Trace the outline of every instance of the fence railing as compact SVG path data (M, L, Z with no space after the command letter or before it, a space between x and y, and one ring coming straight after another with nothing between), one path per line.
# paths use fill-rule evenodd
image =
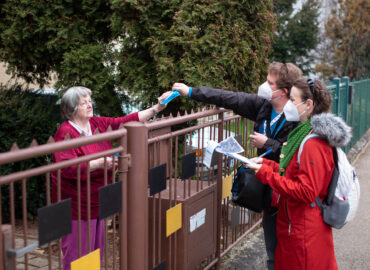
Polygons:
M111 169L112 180L108 176L109 170L105 164L104 188L115 182L122 182L122 212L105 219L105 238L104 257L101 263L104 269L152 269L161 264L165 264L167 269L207 269L220 262L222 256L261 222L261 215L232 205L229 196L231 186L224 186L226 176L231 181L231 176L237 165L234 161L220 155L217 163L210 168L203 166L203 152L208 140L220 141L229 136L237 136L249 156L254 152L247 140L252 123L223 109L208 109L181 116L169 117L146 123L133 122L127 123L121 129L91 136L57 142L51 140L46 144L23 149L14 148L10 151L0 154L0 166L28 160L37 157L109 140L114 140L116 147L102 152L12 173L7 175L0 175L0 199L2 202L0 210L0 220L2 227L0 241L7 244L0 246L0 269L32 269L34 259L42 257L49 269L62 269L61 238L54 239L48 243L40 243L40 232L28 218L27 198L29 194L28 188L34 177L41 176L45 179L45 194L38 194L46 199L40 210L46 206L51 207L66 200L61 196L62 182L62 170L73 166L77 168L77 180L78 221L80 227L82 208L87 207L87 221L90 222L91 197L87 195L87 206L81 203L83 195L90 193L92 179L89 165L91 161L101 157L109 157L119 152L118 167ZM171 221L167 217L167 211L180 204L182 214ZM179 222L183 225L171 233L166 232L170 222ZM81 181L82 167L87 162L86 181ZM1 220L6 207L10 215L9 220ZM156 169L164 167L163 175L156 175ZM158 189L158 183L164 175L164 186ZM79 230L79 257L81 257L81 234ZM22 202L20 207L15 207L17 198L21 198ZM4 203L1 196L9 196L9 201ZM52 192L57 193L57 200L53 199ZM20 219L16 213L22 213ZM92 245L88 243L90 252Z
M333 85L329 85L328 88L332 95L333 99L332 112L342 117L352 128L353 136L351 141L345 149L346 152L361 138L370 127L370 79L366 79L362 80L349 82L349 77L343 77L341 81L339 77L333 80Z

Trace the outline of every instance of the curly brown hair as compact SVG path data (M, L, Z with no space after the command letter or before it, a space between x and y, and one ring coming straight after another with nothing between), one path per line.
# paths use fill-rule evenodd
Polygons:
M327 89L325 83L320 80L314 80L306 78L301 78L294 82L293 86L300 90L301 96L302 101L309 99L313 100L314 105L313 111L311 116L317 114L328 112L331 110L332 99L331 95Z
M268 71L269 72L267 73L278 77L276 83L279 89L287 89L289 94L294 82L302 77L302 73L301 69L292 63L286 63L286 64L278 62L273 62L269 64Z

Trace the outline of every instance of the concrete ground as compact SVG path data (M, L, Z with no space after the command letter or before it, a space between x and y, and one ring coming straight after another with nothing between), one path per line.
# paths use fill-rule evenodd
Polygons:
M361 270L370 269L370 141L368 135L366 141L362 143L353 163L359 178L361 192L359 208L354 219L348 223L340 230L333 229L335 252L339 270ZM220 268L222 270L254 270L267 269L266 264L266 256L262 227L254 233L243 240L232 250L224 258Z

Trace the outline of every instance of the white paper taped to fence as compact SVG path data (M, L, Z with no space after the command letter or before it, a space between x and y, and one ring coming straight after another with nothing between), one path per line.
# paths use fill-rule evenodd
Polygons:
M190 217L190 232L192 232L201 226L205 223L206 212L206 208L203 209L194 215Z

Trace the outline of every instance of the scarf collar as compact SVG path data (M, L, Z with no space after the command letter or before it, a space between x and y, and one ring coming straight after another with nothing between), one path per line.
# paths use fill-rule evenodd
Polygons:
M312 128L311 129L311 124L310 120L308 120L303 123L301 123L288 135L287 142L283 143L282 150L281 148L280 163L280 173L281 175L285 175L285 170L302 141L310 132Z

